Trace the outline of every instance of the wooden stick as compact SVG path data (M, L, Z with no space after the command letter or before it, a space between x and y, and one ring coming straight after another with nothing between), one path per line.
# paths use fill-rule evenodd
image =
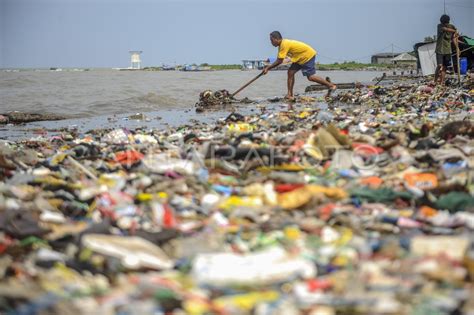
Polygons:
M230 97L233 98L233 97L244 89L255 81L263 75L263 72L261 72L261 73L247 83L235 92L233 94L232 93Z
M93 173L80 163L70 156L67 157L67 158L70 163L85 174L95 181L99 180L98 179Z
M386 73L384 72L380 79L373 85L377 85L386 78Z
M457 65L458 81L458 85L461 86L461 82L460 65L460 53L458 41L458 39L456 36L455 41L456 52L457 60Z

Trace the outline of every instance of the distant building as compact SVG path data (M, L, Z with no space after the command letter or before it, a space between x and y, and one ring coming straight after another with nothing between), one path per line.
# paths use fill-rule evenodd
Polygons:
M399 66L416 69L417 65L417 58L413 56L408 53L403 53L399 55L392 59L392 63Z
M130 68L133 69L141 69L141 61L140 56L142 52L143 51L129 51L131 58L131 64Z
M246 60L242 60L242 69L244 70L248 70L263 69L265 60L259 59L250 59Z
M371 58L371 63L374 64L390 64L392 63L392 59L396 57L402 53L378 53L380 54L373 55Z

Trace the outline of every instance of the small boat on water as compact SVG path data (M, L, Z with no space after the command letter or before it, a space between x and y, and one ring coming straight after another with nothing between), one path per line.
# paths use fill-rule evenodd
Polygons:
M202 66L190 65L186 65L180 70L183 71L191 71L195 72L200 71L212 71L211 67L209 66Z
M163 64L161 67L161 70L166 71L172 71L176 70L176 66L167 65Z

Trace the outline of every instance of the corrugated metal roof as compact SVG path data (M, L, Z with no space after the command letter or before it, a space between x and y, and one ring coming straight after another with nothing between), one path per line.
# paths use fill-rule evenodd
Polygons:
M381 57L388 58L400 55L402 53L378 53L380 54L376 54L371 57Z
M392 59L394 61L417 61L417 58L407 53L403 53Z

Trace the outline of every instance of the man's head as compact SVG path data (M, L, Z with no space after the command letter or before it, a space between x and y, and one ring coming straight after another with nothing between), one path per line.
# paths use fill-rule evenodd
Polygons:
M270 38L271 42L274 47L278 47L280 44L282 40L282 36L280 32L278 31L274 31L270 33Z
M441 16L440 21L443 24L448 24L450 21L450 17L447 15L445 14Z

